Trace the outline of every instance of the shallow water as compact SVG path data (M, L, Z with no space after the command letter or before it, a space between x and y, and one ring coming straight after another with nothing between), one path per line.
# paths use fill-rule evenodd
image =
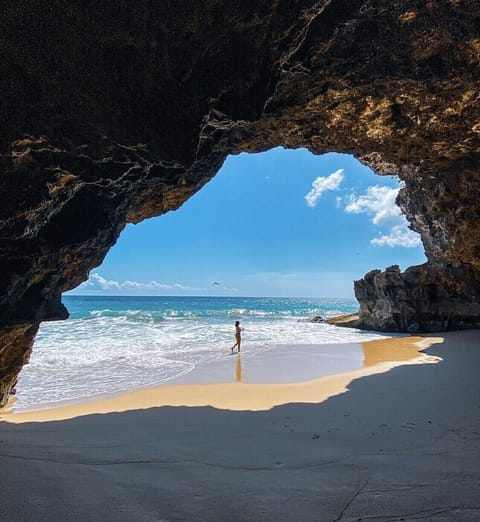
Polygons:
M336 327L328 324L307 322L307 318L355 312L358 308L357 302L352 299L254 298L186 297L98 297L64 296L64 302L71 313L70 320L42 324L37 337L30 362L22 371L17 388L16 410L49 406L60 402L116 393L161 384L191 372L196 366L225 357L234 341L234 322L239 319L244 328L242 340L242 359L253 357L264 350L287 344L305 345L360 342L388 337L378 333ZM345 357L339 345L338 358Z

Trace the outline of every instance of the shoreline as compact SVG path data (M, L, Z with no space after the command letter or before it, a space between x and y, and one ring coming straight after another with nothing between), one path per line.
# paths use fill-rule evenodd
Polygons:
M427 355L422 351L434 344L444 342L442 337L405 336L358 343L343 343L328 345L280 345L254 357L241 360L236 352L233 356L235 363L235 379L232 383L232 359L198 367L192 371L157 386L75 400L35 409L15 411L14 404L0 411L0 420L12 423L41 422L64 420L94 414L118 413L164 406L178 407L183 406L193 407L208 406L222 410L241 411L266 411L278 406L293 403L319 404L329 398L346 392L350 383L355 379L386 372L398 366L414 364L425 364L438 362L438 358ZM344 371L329 367L326 374L320 376L328 354L340 347L352 357L355 349L363 351L363 363L358 367ZM296 371L296 380L291 379ZM248 362L248 373L244 368ZM277 376L272 383L273 373Z
M364 369L374 373L337 384L338 394L320 403L288 403L263 411L234 411L209 407L153 407L113 413L90 414L52 422L1 423L2 498L0 519L39 522L58 520L145 522L163 520L234 521L255 520L291 522L308 519L323 522L375 519L379 521L433 519L448 522L477 522L479 513L480 479L480 413L478 369L480 365L480 330L440 333L432 345L430 336L422 338L419 356L437 364L420 364L413 360L389 369L372 365ZM230 388L244 389L246 385L230 383ZM348 390L342 394L340 384Z

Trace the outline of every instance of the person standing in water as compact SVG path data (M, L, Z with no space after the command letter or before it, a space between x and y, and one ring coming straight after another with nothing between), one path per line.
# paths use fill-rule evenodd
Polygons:
M241 344L241 332L243 329L240 325L240 321L236 321L235 324L235 338L236 342L231 348L231 349L232 354L234 349L237 345L237 351L240 352Z

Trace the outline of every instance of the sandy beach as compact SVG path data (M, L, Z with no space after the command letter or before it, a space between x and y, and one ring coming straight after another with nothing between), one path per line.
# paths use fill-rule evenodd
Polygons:
M346 391L348 385L353 379L386 371L398 365L407 364L436 363L439 359L425 354L422 350L433 344L443 342L441 337L426 337L400 336L400 337L360 343L313 345L280 345L252 357L238 352L226 353L225 357L212 363L198 365L192 372L178 377L160 386L79 401L72 401L53 407L45 407L30 411L16 411L15 404L0 416L4 421L16 423L64 420L90 414L120 412L164 406L209 406L220 409L240 411L259 411L290 403L319 403L333 396Z
M234 355L215 369L201 368L178 383L84 403L27 413L4 413L0 415L2 475L0 519L14 521L93 520L130 521L189 520L303 520L336 521L371 520L478 520L480 516L480 386L478 382L480 334L479 330L368 342L359 368L315 378L315 359L307 348L280 347L250 361Z

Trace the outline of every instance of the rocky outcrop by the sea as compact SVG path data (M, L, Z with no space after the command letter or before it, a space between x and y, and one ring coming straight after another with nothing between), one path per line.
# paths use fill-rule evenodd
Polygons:
M428 263L424 265L411 267L402 273L397 265L389 267L384 271L374 270L365 275L363 279L355 282L355 293L360 303L359 319L352 321L351 326L385 331L420 332L446 331L453 329L480 328L480 304L478 297L480 290L477 273L469 267Z
M371 273L354 286L361 305L359 323L364 327L405 331L434 330L478 325L480 265L479 157L480 143L480 27L477 0L427 2L416 0L405 2L322 0L255 2L194 1L187 3L138 1L115 3L4 0L0 22L0 118L0 403L4 402L29 352L40 321L66 318L67 313L60 301L62 293L84 281L93 267L98 266L126 224L176 209L216 174L228 154L262 151L276 146L305 147L317 154L334 151L352 154L380 174L397 174L404 183L398 199L413 229L420 233L429 262L400 274L396 269Z

